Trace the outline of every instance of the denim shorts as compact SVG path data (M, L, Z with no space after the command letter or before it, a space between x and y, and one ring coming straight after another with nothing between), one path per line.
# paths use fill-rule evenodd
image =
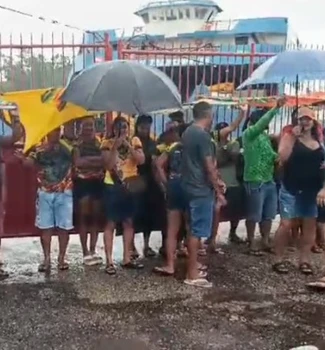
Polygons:
M129 219L134 219L136 215L137 209L137 195L133 193L128 192L122 185L118 184L110 185L104 184L104 200L105 216L106 220L112 222L116 223L120 223Z
M272 181L265 183L249 182L245 182L247 211L246 212L246 219L255 222L261 222L267 220L273 220L277 213L278 202L276 184Z
M44 230L48 229L57 228L64 230L73 230L73 196L71 190L67 190L63 192L47 192L39 190L37 194L36 207L36 219L35 226L40 229Z
M318 215L318 210L316 201L316 197L317 193L313 192L314 193L303 193L301 192L296 194L292 194L286 190L286 188L282 185L280 189L279 196L280 215L282 219L308 218L316 218Z
M190 230L192 235L198 238L205 238L210 237L212 229L214 211L215 199L214 192L210 196L204 197L192 198L188 198L188 207L190 219Z
M173 178L168 180L167 187L167 209L170 210L185 211L187 208L187 203L185 194L182 186L181 185L181 179L179 178Z

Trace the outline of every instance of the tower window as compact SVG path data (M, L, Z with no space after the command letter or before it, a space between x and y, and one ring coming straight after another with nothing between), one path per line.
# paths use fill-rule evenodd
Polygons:
M186 8L188 9L185 9L185 15L187 19L190 19L191 17L190 9Z
M236 37L235 38L235 45L248 45L249 41L249 40L248 36L238 36Z
M144 13L142 16L142 18L145 24L149 23L149 17L148 13Z

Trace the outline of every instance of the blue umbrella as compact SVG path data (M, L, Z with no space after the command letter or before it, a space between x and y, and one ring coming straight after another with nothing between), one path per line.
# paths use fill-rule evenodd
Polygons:
M325 79L325 51L315 50L296 50L292 51L285 51L269 59L255 70L250 77L241 84L237 89L241 89L250 85L267 84L282 84L308 80L321 80Z

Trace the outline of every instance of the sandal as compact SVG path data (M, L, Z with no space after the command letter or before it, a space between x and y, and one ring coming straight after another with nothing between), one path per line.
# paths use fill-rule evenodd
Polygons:
M140 255L139 254L137 250L136 249L131 251L131 255L132 259L138 259Z
M169 277L173 277L174 275L175 274L168 271L163 267L155 267L153 270L154 273L159 275L162 276Z
M200 278L193 280L191 279L187 279L183 282L186 284L190 286L202 288L212 288L213 286L213 284L204 278Z
M229 242L235 244L242 244L246 243L245 240L244 240L239 237L238 237L236 233L230 233L229 236Z
M289 264L291 264L287 261L281 261L283 262L274 263L272 266L273 271L274 271L279 274L288 274L290 270L289 269Z
M107 265L105 269L105 273L109 275L116 275L117 272L115 266L112 264L108 265Z
M198 263L198 270L201 271L207 271L208 270L208 266L200 263Z
M325 277L323 277L318 280L319 281L311 282L306 284L306 287L319 291L325 291Z
M9 273L4 270L0 268L0 280L3 280L9 277Z
M43 273L50 272L51 268L51 265L49 264L42 263L40 264L39 264L38 268L38 272Z
M301 263L299 266L299 268L300 272L306 275L311 275L313 274L313 270L311 265L309 263L305 262L306 263Z
M127 269L136 270L143 269L144 267L144 265L134 260L131 260L131 261L125 264L121 264L122 268Z
M64 263L58 263L58 269L61 271L67 271L69 268L69 264L66 262L62 262Z
M152 248L148 247L150 248L146 248L144 251L144 256L147 258L151 258L156 256L156 255L155 251Z
M252 256L259 257L265 256L265 252L259 249L249 249L248 254Z
M315 254L322 254L323 252L323 248L317 245L316 245L312 247L311 251Z

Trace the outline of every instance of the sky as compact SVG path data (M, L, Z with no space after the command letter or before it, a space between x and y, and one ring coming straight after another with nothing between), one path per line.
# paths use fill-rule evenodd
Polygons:
M134 26L141 25L141 20L132 14L138 7L147 2L142 0L93 0L89 1L90 6L82 5L82 2L75 0L0 0L0 5L7 6L39 16L76 26L86 30L118 28L125 28L130 29ZM264 17L279 16L288 17L290 25L304 43L311 44L325 45L325 0L221 0L216 1L225 12L220 15L221 19L253 17ZM35 43L40 41L40 33L44 33L44 41L50 42L51 38L50 33L54 32L55 42L61 42L62 32L67 37L74 33L77 40L82 32L69 30L59 25L52 25L45 22L0 10L0 31L2 35L1 42L6 44L9 40L9 34L13 32L13 40L17 43L20 39L19 35L23 32L23 42L30 40L30 33L34 34L32 39Z

